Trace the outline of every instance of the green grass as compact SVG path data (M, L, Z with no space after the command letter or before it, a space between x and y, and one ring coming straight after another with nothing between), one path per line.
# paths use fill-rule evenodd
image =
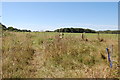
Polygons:
M3 32L3 38L2 36L3 45L2 43L3 58L2 56L3 64L3 77L6 78L31 78L29 77L38 78L109 78L118 77L117 70L118 72L118 60L117 62L118 56L118 35L116 34L100 34L100 38L104 40L101 43L98 39L98 34L86 33L85 34L85 38L89 39L87 40L89 41L85 41L81 39L81 33L65 33L64 37L63 39L59 39L57 35L58 35L58 33L48 32L32 32L28 33L22 32ZM109 68L109 63L107 59L107 54L105 49L111 45L112 43L113 47L113 52L112 57L114 61L113 64L113 68Z

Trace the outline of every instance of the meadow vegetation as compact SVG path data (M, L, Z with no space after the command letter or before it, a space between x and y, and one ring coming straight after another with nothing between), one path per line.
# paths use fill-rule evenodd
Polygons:
M2 73L3 78L114 78L119 76L118 73L118 34L100 34L100 38L104 39L102 40L104 41L99 41L98 39L98 35L95 33L86 33L84 37L88 39L88 41L82 40L81 35L81 33L65 33L63 38L61 40L59 37L57 32L14 32L4 31L2 34ZM106 51L106 48L110 46L111 45L113 45L113 55L112 53L113 66L111 69L109 66L109 64Z

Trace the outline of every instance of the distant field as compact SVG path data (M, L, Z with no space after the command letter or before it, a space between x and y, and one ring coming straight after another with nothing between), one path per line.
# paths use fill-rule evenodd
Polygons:
M64 33L63 39L59 39L58 34L60 33L48 32L3 32L2 41L2 53L3 51L2 57L3 63L2 61L3 67L2 65L3 74L3 78L113 78L118 77L118 50L118 34L99 34L99 38L104 40L100 41L98 39L98 34L92 33L86 33L84 34L84 38L88 40L87 41L82 39L81 37L81 33ZM110 45L113 45L113 52L112 54L113 66L114 67L110 68L107 56L108 56L106 52L106 48L109 48Z

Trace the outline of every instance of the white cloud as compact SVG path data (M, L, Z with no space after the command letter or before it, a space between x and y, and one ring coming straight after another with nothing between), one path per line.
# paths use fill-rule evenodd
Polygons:
M119 0L0 0L3 2L119 2Z

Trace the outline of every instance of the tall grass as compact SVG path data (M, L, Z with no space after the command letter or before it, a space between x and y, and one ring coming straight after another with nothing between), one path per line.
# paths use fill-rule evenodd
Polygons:
M3 34L2 43L3 44L2 49L2 64L3 64L2 66L3 78L12 78L10 77L14 78L29 77L31 77L29 73L30 68L29 67L29 61L32 57L33 53L34 55L34 50L32 48L31 39L24 34L21 33L17 34L19 33L6 32L8 33L4 32Z
M3 62L3 77L24 77L43 78L110 78L117 77L118 66L118 36L113 34L114 35L100 34L100 38L101 38L105 39L102 42L98 40L98 38L97 34L85 34L85 38L89 39L87 40L89 41L85 41L81 39L81 34L75 33L65 33L64 38L59 38L58 33L54 33L36 32L35 33L31 32L31 33L4 32L3 35ZM109 68L109 63L107 59L107 54L105 49L112 44L113 44L113 53L112 57L114 61L113 64L113 68Z
M77 78L75 77L82 78L101 78L116 77L118 76L117 71L118 69L117 64L118 64L117 60L117 56L118 50L117 49L118 45L117 42L111 42L113 41L117 41L117 37L113 40L111 37L115 35L111 35L109 38L107 35L105 39L104 35L100 36L106 40L102 42L96 39L98 38L93 35L94 39L88 35L85 35L88 37L89 41L86 42L86 41L81 40L80 35L78 36L74 36L74 34L72 35L64 35L66 36L64 39L58 40L60 38L53 37L53 40L49 41L44 41L47 43L42 45L46 46L45 47L45 52L43 52L44 57L45 61L42 68L39 69L36 77L48 77L50 78L55 77L62 78L60 77L67 78ZM105 50L105 48L109 46L111 44L115 45L114 46L114 52L113 54L114 58L113 58L115 62L112 64L114 65L113 68L111 68L109 67L109 63L107 60L107 54Z

